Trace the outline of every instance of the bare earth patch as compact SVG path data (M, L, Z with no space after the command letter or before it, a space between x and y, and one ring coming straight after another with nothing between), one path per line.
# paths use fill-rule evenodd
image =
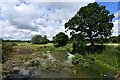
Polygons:
M13 53L14 54L22 54L23 55L24 54L28 54L32 53L32 50L28 49L20 48L16 48Z

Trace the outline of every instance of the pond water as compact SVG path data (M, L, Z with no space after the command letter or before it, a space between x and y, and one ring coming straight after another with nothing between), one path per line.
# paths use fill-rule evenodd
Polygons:
M39 61L40 65L38 68L38 66L36 67L37 66L33 67L29 67L25 68L24 66L22 67L15 66L14 69L14 71L18 71L18 73L13 77L19 77L26 78L24 77L31 78L31 77L38 78L96 78L100 77L99 78L101 77L100 73L96 72L92 72L92 71L91 69L91 73L89 69L86 68L85 70L84 68L80 66L76 66L72 65L72 58L75 56L69 53L66 54L68 54L67 59L66 61L62 62L60 62L54 57L53 56L50 52L51 51L48 51L42 55L46 57L44 59L40 58L37 58L33 59ZM109 73L108 72L109 76L113 76L111 75L113 74Z
M37 78L96 78L99 76L95 77L97 76L94 74L87 73L81 72L77 72L76 74L72 71L74 70L70 70L62 69L60 71L56 72L49 70L41 70L37 68L35 69L36 68L32 69L25 70L24 68L20 68L18 72L20 73L14 75L15 78L27 78L25 77L30 78L32 77Z
M72 63L72 58L75 57L73 54L67 53L68 57L68 61L71 65Z

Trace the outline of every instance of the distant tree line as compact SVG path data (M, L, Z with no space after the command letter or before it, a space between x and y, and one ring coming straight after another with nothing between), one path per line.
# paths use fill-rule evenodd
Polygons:
M116 36L112 36L109 38L109 42L114 43L120 43L120 35Z
M30 40L4 40L4 42L28 42L28 43L32 41Z

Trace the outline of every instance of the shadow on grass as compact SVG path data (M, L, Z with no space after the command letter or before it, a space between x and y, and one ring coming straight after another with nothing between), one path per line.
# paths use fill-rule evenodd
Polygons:
M91 47L91 45L87 45L88 46L80 47L78 46L78 47L77 46L74 46L73 50L72 50L72 52L70 52L72 54L78 53L83 55L85 55L85 54L94 54L94 53L97 53L97 54L102 53L103 51L105 51L106 48L106 45L94 45L94 47ZM78 47L79 47L79 48Z
M85 51L88 53L94 53L92 54L97 53L98 53L98 54L103 52L101 51L104 51L106 46L104 45L94 45L94 48L91 48L91 46L87 46L85 47Z

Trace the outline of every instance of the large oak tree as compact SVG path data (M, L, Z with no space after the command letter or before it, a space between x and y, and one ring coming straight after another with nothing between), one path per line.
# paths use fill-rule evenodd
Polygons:
M107 11L105 6L101 6L95 2L93 3L89 3L88 5L81 8L79 10L75 15L75 16L71 18L68 22L65 23L65 29L70 30L72 30L71 34L72 36L77 35L78 35L77 40L78 38L83 40L85 39L89 42L87 43L91 43L91 47L94 48L96 38L97 40L98 38L99 42L104 42L105 39L109 37L110 37L111 33L112 35L112 30L113 26L112 19L115 17L113 16L115 15L111 14L110 13L108 10ZM82 35L82 39L81 37Z

